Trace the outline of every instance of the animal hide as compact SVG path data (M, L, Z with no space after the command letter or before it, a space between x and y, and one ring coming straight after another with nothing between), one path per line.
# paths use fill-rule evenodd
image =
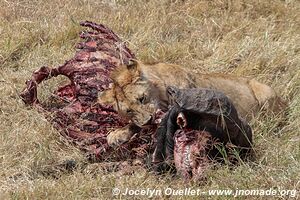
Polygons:
M240 154L241 158L245 158L250 152L252 148L252 132L250 127L246 122L239 118L238 114L233 104L229 98L221 92L209 89L202 88L188 89L178 89L170 86L167 90L172 106L161 121L156 133L157 141L155 151L153 157L153 162L157 171L169 169L173 159L177 170L187 178L194 177L200 177L200 174L207 168L209 160L222 160L222 155L216 146L222 144L225 148L228 143L234 145Z

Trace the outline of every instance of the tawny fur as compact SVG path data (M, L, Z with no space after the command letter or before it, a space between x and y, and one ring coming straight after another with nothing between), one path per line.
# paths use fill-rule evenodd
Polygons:
M119 66L112 74L112 78L114 82L112 89L102 93L99 98L99 103L109 104L113 104L116 109L122 114L130 119L135 123L139 125L144 125L156 109L167 109L170 102L166 90L167 86L175 86L179 88L209 88L221 91L227 95L233 102L240 116L247 119L253 114L257 113L262 106L271 111L278 112L285 108L285 102L278 96L272 88L265 84L259 82L253 79L226 74L197 74L193 73L186 67L170 64L163 63L151 64L145 64L139 61L133 61L129 66ZM145 100L143 103L140 99Z

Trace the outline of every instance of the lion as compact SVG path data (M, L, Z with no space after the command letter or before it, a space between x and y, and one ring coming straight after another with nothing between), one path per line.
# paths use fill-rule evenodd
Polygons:
M170 104L171 100L167 93L167 86L174 86L180 89L187 88L207 88L217 90L222 92L229 97L237 109L239 116L248 119L255 113L259 111L262 107L277 113L285 107L285 103L270 86L259 82L257 80L244 77L240 77L228 74L219 74L215 73L207 74L203 74L191 72L188 68L177 65L164 63L146 64L137 60L130 60L129 64L119 66L112 72L111 77L113 81L112 88L103 92L99 95L98 102L102 104L110 104L123 116L139 127L143 127L150 122L156 110L167 111ZM126 127L111 132L107 138L109 145L115 145L126 141L132 136L132 132Z

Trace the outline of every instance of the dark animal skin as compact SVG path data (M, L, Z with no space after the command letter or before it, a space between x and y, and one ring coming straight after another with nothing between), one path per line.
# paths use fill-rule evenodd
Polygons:
M214 90L201 88L191 89L178 89L174 87L169 87L167 91L171 102L172 107L168 111L158 127L156 134L157 141L155 150L153 156L153 161L154 169L159 172L172 169L172 165L175 156L175 164L177 168L183 164L177 162L187 157L184 152L185 146L189 146L194 150L190 152L200 152L207 151L207 156L211 158L216 158L218 155L218 151L208 142L204 143L208 146L203 148L198 145L202 142L198 140L202 134L207 136L202 138L211 138L212 141L217 141L225 145L229 142L234 145L239 149L241 158L245 158L252 149L252 132L250 126L238 116L237 112L231 100L222 93ZM192 169L190 165L190 170L186 169L184 173L187 174L187 171L202 171L196 168ZM174 134L177 139L177 143L174 144ZM174 152L174 145L176 149L182 149ZM179 130L180 136L176 134ZM181 138L190 138L185 140Z

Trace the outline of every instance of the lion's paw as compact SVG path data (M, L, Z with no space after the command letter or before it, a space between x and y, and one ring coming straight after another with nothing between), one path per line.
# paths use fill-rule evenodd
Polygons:
M125 129L117 129L109 133L109 135L107 137L107 141L110 147L111 146L116 146L128 141L131 138L132 134L127 128Z

